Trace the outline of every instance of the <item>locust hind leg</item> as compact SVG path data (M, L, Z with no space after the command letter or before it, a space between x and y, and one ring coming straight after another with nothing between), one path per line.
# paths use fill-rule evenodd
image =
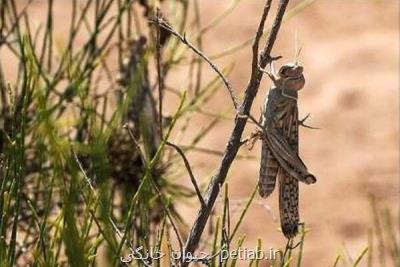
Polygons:
M263 138L262 143L261 162L260 166L259 185L259 193L261 197L265 198L269 196L273 191L275 187L277 175L279 167L278 163L272 153L269 149L267 145L267 141Z
M278 175L279 179L279 205L281 226L283 234L289 239L294 237L298 234L299 216L299 212L298 208L299 200L299 182L295 179L290 176L281 168Z

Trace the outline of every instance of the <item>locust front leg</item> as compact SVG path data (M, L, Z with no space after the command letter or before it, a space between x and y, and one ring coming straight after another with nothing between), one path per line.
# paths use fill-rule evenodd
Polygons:
M310 113L308 113L304 118L298 121L298 125L306 128L313 129L319 129L321 128L314 127L304 124L304 123L308 118L310 115Z
M276 85L279 79L276 74L274 68L273 61L271 61L270 64L270 69L269 71L265 69L260 66L259 65L259 70L264 73L267 74L274 84L275 85Z

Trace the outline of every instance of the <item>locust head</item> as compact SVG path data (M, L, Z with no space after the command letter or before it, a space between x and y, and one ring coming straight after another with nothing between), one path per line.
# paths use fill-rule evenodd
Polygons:
M280 69L278 73L278 77L277 82L283 87L288 90L292 90L297 91L301 90L304 86L305 82L305 79L303 73L303 67L296 62L297 63L288 63L283 65Z

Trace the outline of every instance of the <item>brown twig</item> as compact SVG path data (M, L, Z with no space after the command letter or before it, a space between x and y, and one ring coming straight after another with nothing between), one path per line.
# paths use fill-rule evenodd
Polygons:
M211 67L219 76L228 90L235 109L236 111L238 108L238 104L236 98L234 94L233 89L229 82L224 76L223 74L213 62L201 51L197 48L187 39L185 34L182 35L169 25L166 21L159 17L155 17L157 18L152 18L151 17L150 22L154 23L158 26L166 30L178 38L182 43L186 45L193 51L208 63Z
M161 68L161 53L160 32L160 28L159 24L157 24L156 35L156 56L157 72L158 84L159 104L159 115L158 119L160 139L161 141L163 138L162 115L162 111L163 91L163 80ZM156 12L156 19L159 20L162 18L159 9L157 9Z
M186 146L181 146L181 148L185 151L190 151L188 150L195 152L204 153L209 155L218 156L222 156L224 155L224 151L221 151L207 148L194 146L192 145L188 145ZM238 154L240 155L236 155L236 159L249 160L254 160L259 159L259 157L250 155L242 155Z
M251 77L245 92L243 103L239 106L239 112L236 116L235 120L235 124L217 173L212 178L207 190L207 194L205 199L206 203L205 207L200 209L191 230L185 245L185 254L193 253L198 245L205 226L220 190L221 186L224 182L231 165L240 147L241 141L241 136L245 127L252 104L259 88L263 73L259 68L259 64L263 68L273 59L270 54L282 21L289 0L280 0L278 10L271 30L264 48L258 61L259 42L263 33L264 25L271 6L272 0L267 0L264 9L257 31L255 39L252 47L253 51ZM187 266L189 263L184 261L182 266Z
M179 153L183 160L186 168L188 172L192 183L195 189L196 193L198 197L202 207L205 207L205 203L199 188L197 183L190 166L189 162L186 157L182 149L178 146L174 144L167 141L166 144L167 145L172 147Z

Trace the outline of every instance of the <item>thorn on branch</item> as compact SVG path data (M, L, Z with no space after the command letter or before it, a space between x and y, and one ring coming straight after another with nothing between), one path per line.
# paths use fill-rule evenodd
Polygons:
M260 61L265 61L267 64L272 62L275 61L276 61L282 58L282 56L274 56L266 55L263 53L261 53L260 56Z

